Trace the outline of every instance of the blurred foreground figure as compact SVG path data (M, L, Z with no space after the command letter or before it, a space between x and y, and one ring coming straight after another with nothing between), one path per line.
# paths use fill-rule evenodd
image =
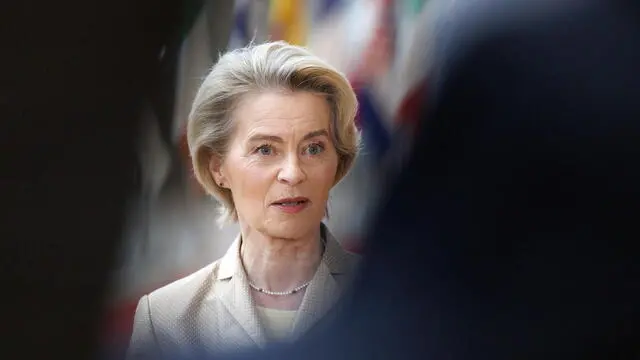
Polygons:
M362 272L337 321L321 324L293 347L247 356L256 359L535 359L638 358L640 343L640 262L634 245L640 238L636 217L640 209L640 84L640 11L631 1L459 1L444 9L433 47L434 75L430 79L430 101L412 152L402 173L393 183L372 228Z
M4 174L0 179L0 199L5 210L0 227L0 261L3 277L2 317L4 324L2 358L28 359L47 358L84 359L96 356L111 267L115 262L128 202L140 187L136 172L136 132L142 104L162 89L162 75L176 35L180 33L186 1L159 2L146 0L127 1L113 0L88 3L74 0L62 2L38 1L26 3L2 3L2 43L4 47L0 88L0 145L2 149Z

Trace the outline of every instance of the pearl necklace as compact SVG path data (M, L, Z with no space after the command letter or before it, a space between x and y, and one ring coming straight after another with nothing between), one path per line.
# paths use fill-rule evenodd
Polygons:
M249 282L250 287L259 292L274 296L285 296L294 294L305 288L309 285L311 281L309 281L289 291L284 291L280 292L276 291L271 291L258 287L251 282Z

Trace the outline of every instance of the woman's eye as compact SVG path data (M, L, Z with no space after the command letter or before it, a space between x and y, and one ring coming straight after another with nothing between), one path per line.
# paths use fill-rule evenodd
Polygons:
M258 153L261 155L266 155L264 156L272 155L273 153L273 148L269 145L262 145L256 149L257 153Z
M306 152L310 155L317 155L321 153L324 149L324 147L320 144L312 144L307 147Z

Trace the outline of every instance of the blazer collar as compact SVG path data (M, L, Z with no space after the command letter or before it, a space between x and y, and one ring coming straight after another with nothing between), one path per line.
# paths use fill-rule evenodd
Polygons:
M241 236L242 235L238 234L225 254L220 261L220 263L217 274L217 280L225 280L233 277L238 269L242 269L242 265L240 256Z
M323 223L320 230L326 245L321 262L305 294L293 324L294 337L305 331L325 314L333 305L340 295L342 288L334 276L349 272L351 264L349 260L349 254L345 252ZM220 299L242 328L258 346L263 346L267 340L265 332L261 325L252 296L246 273L243 267L240 255L241 237L239 234L221 260L217 273L217 280L223 282L216 287L216 297Z

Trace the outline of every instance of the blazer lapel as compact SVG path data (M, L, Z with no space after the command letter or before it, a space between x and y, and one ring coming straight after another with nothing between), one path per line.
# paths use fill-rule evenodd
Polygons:
M293 330L294 338L303 333L319 320L336 303L353 272L355 255L351 255L344 251L338 242L328 230L324 224L322 224L322 233L325 244L325 249L322 260L314 276L305 293L304 297L294 321Z
M323 262L321 262L317 271L307 289L294 321L293 330L294 338L308 330L314 324L333 306L339 296L340 290L327 265Z
M239 234L221 261L215 279L215 283L212 301L219 301L226 311L217 311L217 323L211 327L216 329L217 335L227 344L236 344L240 347L248 342L252 342L262 348L268 341L255 306L247 276L242 265L240 255L241 238ZM358 257L345 251L322 223L322 233L325 244L325 249L322 260L311 282L307 288L293 324L293 339L303 333L319 320L336 303L353 272L354 260Z
M239 235L223 258L221 262L217 277L216 296L224 306L230 315L240 327L250 338L257 346L265 346L267 339L260 322L251 293L246 274L240 260L240 237ZM232 329L222 329L221 336L237 341L237 336Z

